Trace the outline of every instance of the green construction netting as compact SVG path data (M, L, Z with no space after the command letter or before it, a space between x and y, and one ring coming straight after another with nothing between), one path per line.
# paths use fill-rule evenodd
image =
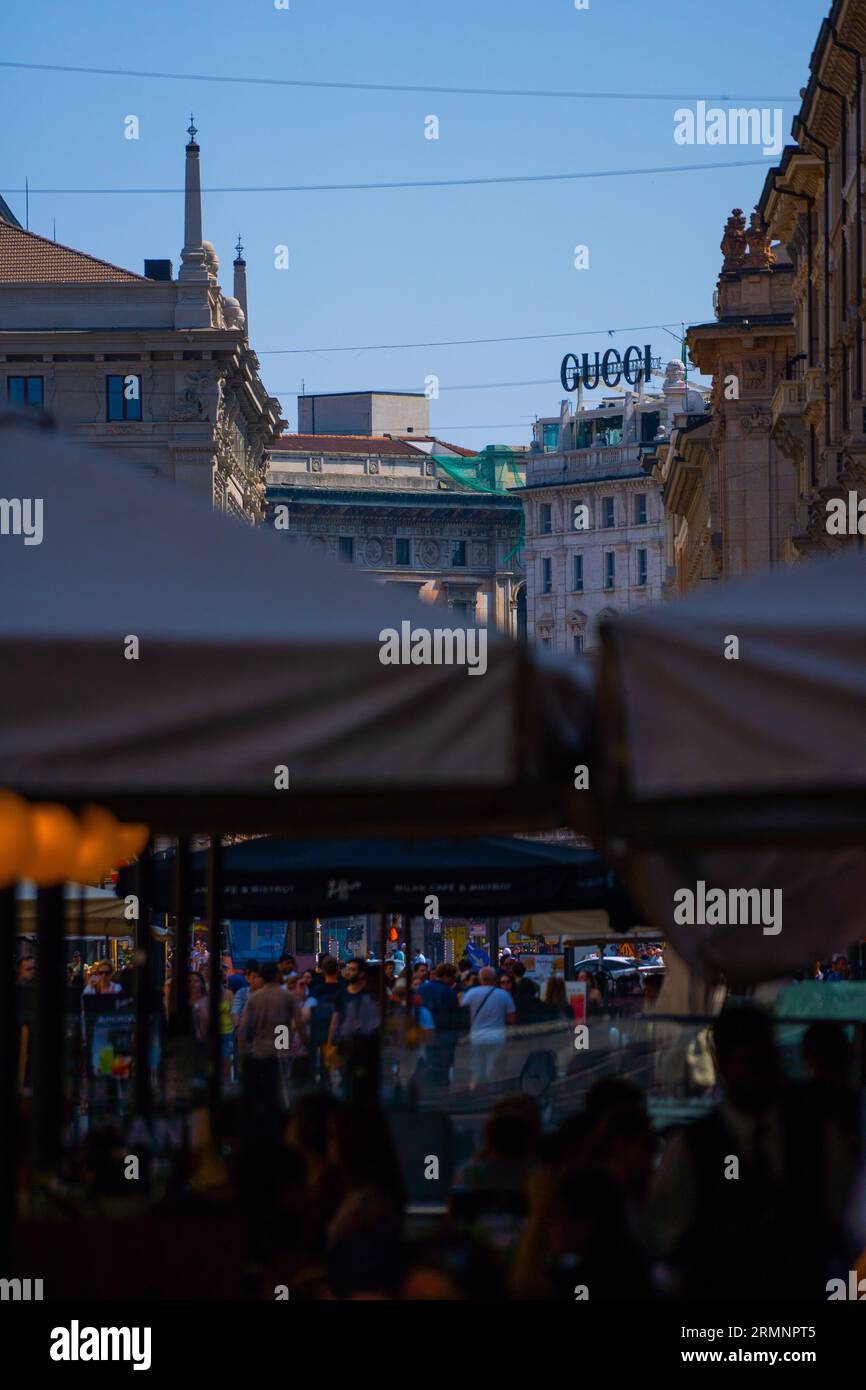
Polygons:
M491 450L467 459L446 457L432 453L431 457L438 469L459 486L474 492L495 495L506 495L509 489L523 486L524 479L519 468L510 455ZM524 516L521 509L520 533L518 542L503 559L504 564L522 549L525 538Z

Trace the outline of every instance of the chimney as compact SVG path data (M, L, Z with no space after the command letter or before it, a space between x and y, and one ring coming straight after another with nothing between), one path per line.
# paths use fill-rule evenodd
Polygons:
M144 259L144 276L152 280L166 282L172 282L172 263L170 259Z
M244 315L244 321L246 336L249 341L249 323L247 301L246 263L243 257L243 249L240 234L239 235L236 248L237 255L233 263L234 270L233 295L240 305Z

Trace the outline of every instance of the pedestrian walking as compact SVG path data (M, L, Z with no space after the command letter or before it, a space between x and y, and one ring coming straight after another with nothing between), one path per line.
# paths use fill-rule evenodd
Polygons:
M338 1054L343 1076L344 1099L357 1104L375 1104L378 1096L380 1033L380 1017L377 1002L368 988L368 974L366 962L354 960L348 963L346 972L347 990L336 998L336 1008L330 1024L328 1042L332 1062Z
M422 983L419 992L421 1002L431 1014L435 1031L433 1039L426 1045L427 1077L432 1085L449 1086L456 1046L461 1026L460 1002L455 991L456 971L452 963L444 963L436 967L432 978Z
M289 1040L293 1029L305 1032L300 1008L292 992L279 987L277 964L268 961L253 972L249 995L238 1027L238 1046L243 1065L243 1080L246 1116L250 1132L257 1137L276 1137L282 1126L282 1113L288 1108L290 1061Z
M471 1066L471 1087L490 1079L493 1073L497 1056L506 1039L506 1027L516 1021L516 1010L510 992L497 987L496 970L492 967L484 965L479 972L479 985L464 991L460 1005L469 1011L470 1022L469 1039Z

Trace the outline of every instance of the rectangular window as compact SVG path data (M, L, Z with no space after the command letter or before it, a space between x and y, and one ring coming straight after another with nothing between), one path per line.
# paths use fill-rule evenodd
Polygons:
M541 638L541 645L546 648L551 648L551 637L547 634L543 634Z
M575 555L573 558L573 592L583 592L583 555Z
M457 540L453 542L451 563L452 567L466 567L466 542L463 540Z
M353 563L354 559L354 537L339 536L338 541L338 557L341 562L348 563Z
M576 632L573 636L573 650L575 655L581 655L584 650L584 634L581 632Z
M541 504L540 510L541 530L541 534L552 534L552 508L551 504Z
M397 537L395 544L395 561L397 566L409 566L411 563L411 542L409 538L401 538Z
M544 595L552 592L552 559L545 556L542 560L542 581L541 590Z
M611 551L605 553L605 589L610 590L615 588L616 579L615 566L615 553Z
M141 421L141 376L128 374L126 375L108 375L106 379L107 389L107 413L106 417L108 421Z
M474 618L474 608L469 601L454 601L451 605L452 611L454 618L465 624L472 622Z
M635 524L639 525L643 525L647 523L647 499L646 494L637 494L635 497Z
M645 443L653 441L658 431L660 422L660 412L656 411L649 411L640 413L640 440Z
M41 410L43 405L43 378L39 376L9 376L7 383L7 394L9 403L20 406L29 406L37 410Z
M608 496L603 498L603 523L604 527L609 529L615 526L615 498Z
M548 423L543 425L543 448L544 452L550 452L554 451L558 448L559 440L559 423Z
M637 550L637 586L646 586L648 579L647 550L642 548Z

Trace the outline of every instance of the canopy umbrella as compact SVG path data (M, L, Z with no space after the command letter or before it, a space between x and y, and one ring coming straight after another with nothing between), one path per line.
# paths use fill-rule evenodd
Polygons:
M612 863L626 867L628 883L649 915L673 940L686 961L708 977L747 982L776 977L849 944L866 932L862 889L866 870L866 555L853 551L840 558L816 561L721 584L681 601L613 620L605 626L598 692L597 754L602 807L602 845ZM723 894L705 911L709 890Z
M102 937L114 936L123 938L134 936L135 924L125 916L125 905L113 891L67 883L64 893L66 935ZM28 882L19 882L16 886L16 923L18 932L26 934L36 930L37 912L36 886Z
M223 855L222 903L227 918L262 920L307 919L316 916L345 916L386 910L422 917L428 897L435 898L435 916L462 917L520 914L537 908L607 909L625 919L630 909L612 874L594 851L517 838L441 839L415 841L403 839L301 841L260 838L226 846ZM170 911L173 850L154 855L151 904L159 911ZM192 902L205 910L207 852L192 855L191 878ZM122 870L116 887L119 895L132 890L133 876Z
M624 932L622 919L605 908L601 907L595 909L534 912L520 923L521 934L569 944L606 942L611 941L658 941L663 934L658 928L638 924Z
M41 500L43 521L41 544L10 535L0 547L0 587L16 598L0 610L0 784L35 799L100 802L126 820L143 821L164 832L285 830L306 834L416 832L533 829L575 821L587 803L587 792L574 792L573 768L580 759L591 696L580 667L494 634L465 629L447 614L264 528L256 530L212 511L207 498L145 475L140 468L25 422L0 429L0 481L4 498ZM415 633L458 632L460 642L478 642L474 674L468 664L411 664ZM389 631L399 635L401 664L384 664Z

